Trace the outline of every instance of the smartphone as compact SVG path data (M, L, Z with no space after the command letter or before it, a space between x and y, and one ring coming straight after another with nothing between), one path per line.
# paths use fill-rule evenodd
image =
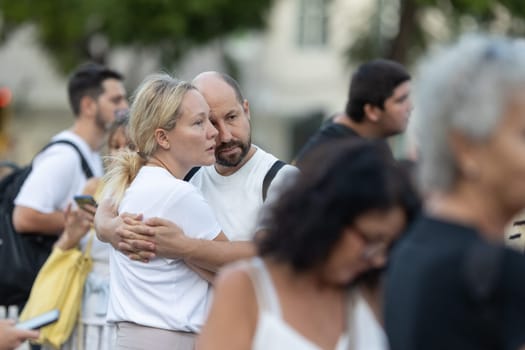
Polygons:
M26 330L34 330L39 329L45 326L55 322L59 320L60 313L58 309L54 309L35 317L25 321L16 324L16 328Z
M81 208L88 204L93 206L96 207L98 206L97 202L95 200L92 196L88 195L77 195L73 197L79 208L80 207Z

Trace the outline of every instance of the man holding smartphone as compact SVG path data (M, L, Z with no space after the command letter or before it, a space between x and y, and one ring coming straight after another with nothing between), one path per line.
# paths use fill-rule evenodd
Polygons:
M22 234L37 232L43 235L56 236L64 229L64 216L63 211L75 195L82 192L87 179L82 169L79 156L72 146L64 144L57 144L48 148L34 158L32 172L26 180L15 200L15 208L13 214L13 223L16 231ZM70 76L68 87L69 100L75 117L75 121L72 127L54 136L51 140L67 140L76 145L85 159L94 176L102 176L103 170L99 150L103 146L108 125L114 121L116 110L128 108L128 104L124 87L122 83L123 77L117 72L105 67L94 64L88 64L80 67Z
M75 119L72 127L53 136L52 141L66 141L72 144L57 143L47 148L36 156L32 164L32 171L25 181L16 198L12 219L15 230L20 234L34 234L44 242L50 253L54 242L64 229L65 221L64 212L76 194L82 193L88 179L87 167L95 178L103 175L103 167L99 152L104 143L108 127L114 121L117 110L129 108L121 74L104 66L90 63L80 66L70 77L68 83L68 92L69 100ZM29 297L30 290L26 290Z

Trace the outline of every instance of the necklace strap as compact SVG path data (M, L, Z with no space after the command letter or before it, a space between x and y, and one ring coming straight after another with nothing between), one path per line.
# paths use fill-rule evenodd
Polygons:
M177 178L177 177L163 161L158 158L154 156L150 156L152 157L147 161L147 164L149 164L164 168L166 170L174 177Z

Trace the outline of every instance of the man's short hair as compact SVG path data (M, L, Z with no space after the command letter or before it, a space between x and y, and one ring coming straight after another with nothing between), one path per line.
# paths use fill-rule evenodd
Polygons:
M239 83L232 77L230 75L221 72L219 75L223 81L229 85L234 91L236 98L241 105L242 105L244 101L244 97L241 91Z
M70 76L68 84L68 96L71 107L75 116L78 116L80 112L80 101L85 96L89 96L95 99L102 94L104 90L102 85L105 80L110 79L123 80L123 76L117 72L104 66L94 63L86 63L77 68Z
M394 89L402 83L411 79L410 75L402 65L394 61L383 59L377 59L365 63L358 67L352 77L349 91L349 95L345 111L348 116L357 122L361 122L365 116L364 108L366 103L383 109L385 100L392 96Z

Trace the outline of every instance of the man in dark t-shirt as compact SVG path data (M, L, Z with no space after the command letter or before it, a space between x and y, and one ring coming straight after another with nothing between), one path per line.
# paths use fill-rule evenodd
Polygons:
M403 132L407 125L412 106L410 98L410 76L403 66L396 62L382 59L378 59L360 65L352 77L348 101L344 113L336 114L321 127L308 141L299 152L295 161L299 168L310 154L321 145L336 139L358 137L384 140L388 137Z

